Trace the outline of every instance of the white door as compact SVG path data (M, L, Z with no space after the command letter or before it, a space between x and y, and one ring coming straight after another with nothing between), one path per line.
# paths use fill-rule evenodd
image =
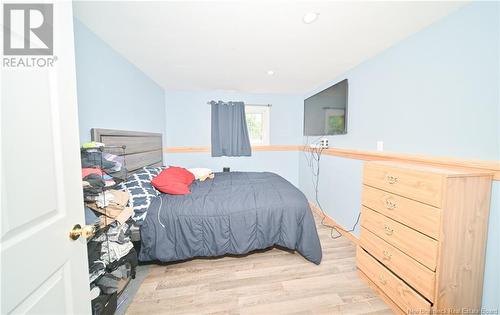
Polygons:
M90 313L89 289L85 238L71 241L68 234L74 224L82 224L84 220L80 174L79 145L73 32L72 2L57 2L53 4L54 37L53 55L58 57L53 67L5 67L2 62L1 91L1 220L0 241L1 287L0 314L86 314Z

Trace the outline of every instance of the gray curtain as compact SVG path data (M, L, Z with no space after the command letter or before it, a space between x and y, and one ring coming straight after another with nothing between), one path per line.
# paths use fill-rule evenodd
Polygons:
M251 149L245 114L245 107L243 102L233 102L211 101L211 140L212 156L216 157L223 156L251 156Z

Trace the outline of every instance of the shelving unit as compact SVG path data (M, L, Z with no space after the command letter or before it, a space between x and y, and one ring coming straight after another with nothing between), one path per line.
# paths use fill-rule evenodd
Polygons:
M103 208L104 213L101 212L100 220L94 224L95 230L95 235L87 240L89 256L100 257L99 260L89 261L89 284L91 288L96 287L98 282L103 276L109 272L108 267L112 263L110 254L109 254L105 260L101 260L102 247L107 246L107 252L110 253L110 241L107 233L115 220L110 218L109 214L106 207ZM93 200L90 196L102 195L103 204L107 204L106 199L106 192L113 189L120 190L119 184L127 179L128 173L125 159L123 159L123 163L120 171L107 173L101 172L101 180L105 183L110 180L113 180L114 184L100 187L92 186L84 188L85 204ZM103 146L92 148L81 148L82 161L85 157L88 167L98 168L101 170L105 170L105 165L108 161L103 156L106 152L115 155L125 157L126 150L126 146ZM119 298L134 276L131 265L128 262L123 265L128 264L127 270L129 271L129 275L126 279L122 277L118 283L118 287L115 293L104 295L113 300L105 310L96 310L93 306L92 311L95 315L104 314L109 314L113 309L117 307ZM105 264L104 272L96 277L92 277L92 268L96 262ZM95 241L104 236L104 240ZM100 246L92 243L100 243ZM96 249L101 252L95 253ZM110 179L106 175L111 177Z

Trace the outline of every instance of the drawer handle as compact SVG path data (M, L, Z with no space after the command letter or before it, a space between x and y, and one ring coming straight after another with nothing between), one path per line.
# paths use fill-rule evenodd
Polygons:
M379 281L382 285L386 285L387 284L387 280L381 275L379 275Z
M388 226L386 225L385 224L384 229L385 234L389 236L393 234L394 230Z
M387 182L392 185L393 184L394 184L398 181L398 177L389 175L387 175L386 178Z
M386 250L384 250L383 252L384 258L382 259L387 260L391 260L392 256L392 254L391 254Z
M393 200L393 199L389 197L389 198L386 199L386 208L390 210L392 210L396 208L397 207L397 203L394 201Z

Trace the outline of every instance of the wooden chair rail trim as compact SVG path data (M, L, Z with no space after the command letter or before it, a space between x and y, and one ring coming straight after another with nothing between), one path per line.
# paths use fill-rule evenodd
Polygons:
M493 176L493 180L500 180L500 161L476 160L471 160L455 158L441 157L396 153L356 150L352 149L331 148L323 150L323 154L333 156L368 161L393 161L411 163L415 163L433 166L444 167L449 167L463 169L475 169L490 172ZM252 146L252 151L309 151L312 150L301 145L270 145L268 146ZM187 147L167 147L162 150L166 153L197 153L210 152L210 146L199 146Z
M164 153L197 153L210 152L210 147L206 146L195 146L191 147L185 146L187 147L164 147L163 150Z
M191 147L168 147L164 148L164 153L196 153L211 152L211 148L208 146L195 146ZM302 150L303 146L291 145L261 145L259 146L252 146L252 151L298 151Z

